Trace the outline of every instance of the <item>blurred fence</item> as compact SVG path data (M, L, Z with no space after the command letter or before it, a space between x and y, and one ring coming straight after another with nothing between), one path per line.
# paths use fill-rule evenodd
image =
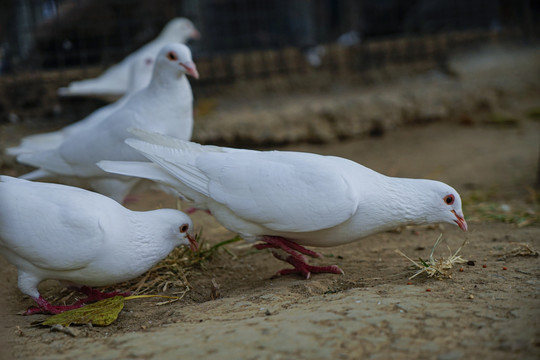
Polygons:
M477 44L493 37L507 37L521 40L534 37L539 13L539 3L528 0L177 0L0 0L0 75L31 73L46 80L63 80L96 76L103 70L156 36L169 19L179 16L189 17L202 34L202 39L189 42L202 76L197 86L234 81L239 78L262 78L277 74L308 71L312 69L330 69L334 71L359 71L388 64L443 59L450 50L465 45Z

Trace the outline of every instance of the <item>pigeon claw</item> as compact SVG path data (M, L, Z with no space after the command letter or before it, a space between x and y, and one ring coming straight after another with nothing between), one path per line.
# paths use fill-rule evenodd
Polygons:
M343 270L336 265L326 266L314 266L308 264L305 255L317 258L322 257L320 253L310 250L294 242L278 236L265 236L261 239L264 243L254 245L255 248L260 250L269 248L276 249L280 249L286 252L290 256L284 257L276 252L272 251L273 256L294 266L294 269L283 269L277 272L278 276L297 273L308 279L310 278L312 273L325 273L344 274Z
M22 315L45 314L58 314L69 310L76 309L82 307L84 303L70 305L56 306L52 305L48 302L41 296L38 298L34 298L39 307L31 307L26 310Z
M285 261L294 266L294 269L286 268L288 269L283 269L277 272L277 275L300 274L307 279L310 278L312 273L323 273L344 274L344 271L336 265L324 266L315 266L307 264L306 260L302 255L296 256L290 255L285 258L276 252L272 252L275 257L280 260Z
M266 243L264 244L257 244L253 246L257 249L273 248L280 249L294 256L300 253L311 257L318 258L323 256L319 253L308 249L294 242L281 237L275 236L265 236L261 239Z
M113 297L117 296L121 296L126 297L131 295L131 292L117 292L117 291L105 293L87 286L83 286L77 290L86 295L88 297L79 300L72 305L74 306L79 305L83 305L89 303L94 302Z
M78 291L86 295L86 298L80 299L71 305L66 305L56 306L52 305L41 296L38 298L33 298L38 305L38 307L31 307L21 314L23 315L44 314L58 314L70 310L79 308L89 303L117 296L122 296L126 297L131 295L131 292L111 292L105 293L87 286L74 288Z

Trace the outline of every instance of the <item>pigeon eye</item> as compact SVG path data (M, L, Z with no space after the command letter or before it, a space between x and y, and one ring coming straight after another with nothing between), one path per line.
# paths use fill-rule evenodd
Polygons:
M450 194L451 195L448 195L443 198L444 202L448 205L452 205L454 203L455 199L454 195Z
M178 60L178 56L177 55L174 51L171 51L167 53L167 58L172 61L174 61Z
M180 233L184 233L188 231L189 227L189 225L187 224L183 224L183 225L179 227L179 229Z

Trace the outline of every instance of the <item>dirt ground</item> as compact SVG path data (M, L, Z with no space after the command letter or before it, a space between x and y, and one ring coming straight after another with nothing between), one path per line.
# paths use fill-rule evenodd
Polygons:
M374 136L324 144L296 144L281 149L315 152L346 157L391 176L437 179L450 184L460 192L469 229L467 234L452 226L411 227L374 235L352 244L318 250L326 256L311 262L315 264L337 264L345 271L344 275L314 274L309 281L296 276L274 277L275 272L287 265L274 259L268 251L254 251L245 243L236 243L220 250L201 267L195 267L186 272L190 288L182 300L159 306L163 299L141 299L128 301L116 322L107 327L76 326L76 337L31 325L36 321L47 319L46 315L22 316L16 314L34 304L17 289L16 269L0 257L0 359L187 359L196 358L229 359L357 359L362 358L385 359L538 359L540 355L540 240L539 193L535 190L540 140L540 123L523 114L540 107L537 87L524 100L507 102L504 111L507 121L484 121L486 117L452 118L442 121L403 126ZM447 256L468 240L460 254L471 263L459 265L453 269L451 278L429 278L424 274L409 280L416 271L408 260L394 251L398 249L414 259L428 258L433 245L441 232L445 241L435 252L435 258ZM40 124L0 124L0 148L17 144L20 137L33 132L40 132L62 125L57 123ZM199 212L192 215L196 227L203 230L203 239L211 244L234 237L207 214ZM176 200L161 193L145 192L127 206L138 211L162 207L176 207ZM0 162L0 173L16 176L29 170L4 157ZM47 299L62 298L62 288L54 281L46 281L39 288ZM177 294L186 290L173 285L162 294Z
M3 284L0 295L2 319L3 358L31 359L204 358L234 359L329 358L420 358L459 359L466 358L515 359L536 358L540 355L540 264L538 256L519 256L512 252L527 243L533 250L540 250L540 226L521 226L494 221L479 215L471 201L483 194L489 194L489 203L531 213L538 210L531 197L531 186L535 179L540 131L538 122L521 120L516 127L462 126L455 123L440 123L402 128L381 138L369 138L329 145L297 145L286 149L332 154L350 158L384 173L393 175L435 178L451 184L462 193L470 231L466 234L451 226L409 228L372 236L353 244L322 250L325 258L314 263L336 264L345 270L345 275L314 275L309 281L293 276L271 278L283 265L266 252L253 252L243 244L228 246L237 259L222 250L206 264L205 269L193 269L188 277L192 288L181 301L161 306L153 299L128 301L117 322L108 327L78 327L77 337L30 326L32 322L46 318L42 315L26 317L16 314L33 303L17 289L15 268L1 259L0 278ZM455 270L451 279L438 280L421 275L408 283L414 272L408 261L394 251L399 249L413 258L427 258L436 238L442 232L450 249L456 250L466 237L470 242L461 251L466 259L475 261L475 266L463 265L463 272ZM232 237L207 214L197 213L192 216L196 225L204 228L204 238L211 243ZM131 208L175 207L175 200L159 193L145 193ZM41 286L41 291L52 298L61 290L57 283L48 281ZM212 278L219 286L219 299L212 300ZM441 245L435 256L449 255L448 249Z

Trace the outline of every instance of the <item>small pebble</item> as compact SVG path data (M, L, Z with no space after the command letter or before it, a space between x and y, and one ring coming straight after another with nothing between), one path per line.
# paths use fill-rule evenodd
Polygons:
M467 297L470 299L474 299L474 295L472 294L471 294Z

